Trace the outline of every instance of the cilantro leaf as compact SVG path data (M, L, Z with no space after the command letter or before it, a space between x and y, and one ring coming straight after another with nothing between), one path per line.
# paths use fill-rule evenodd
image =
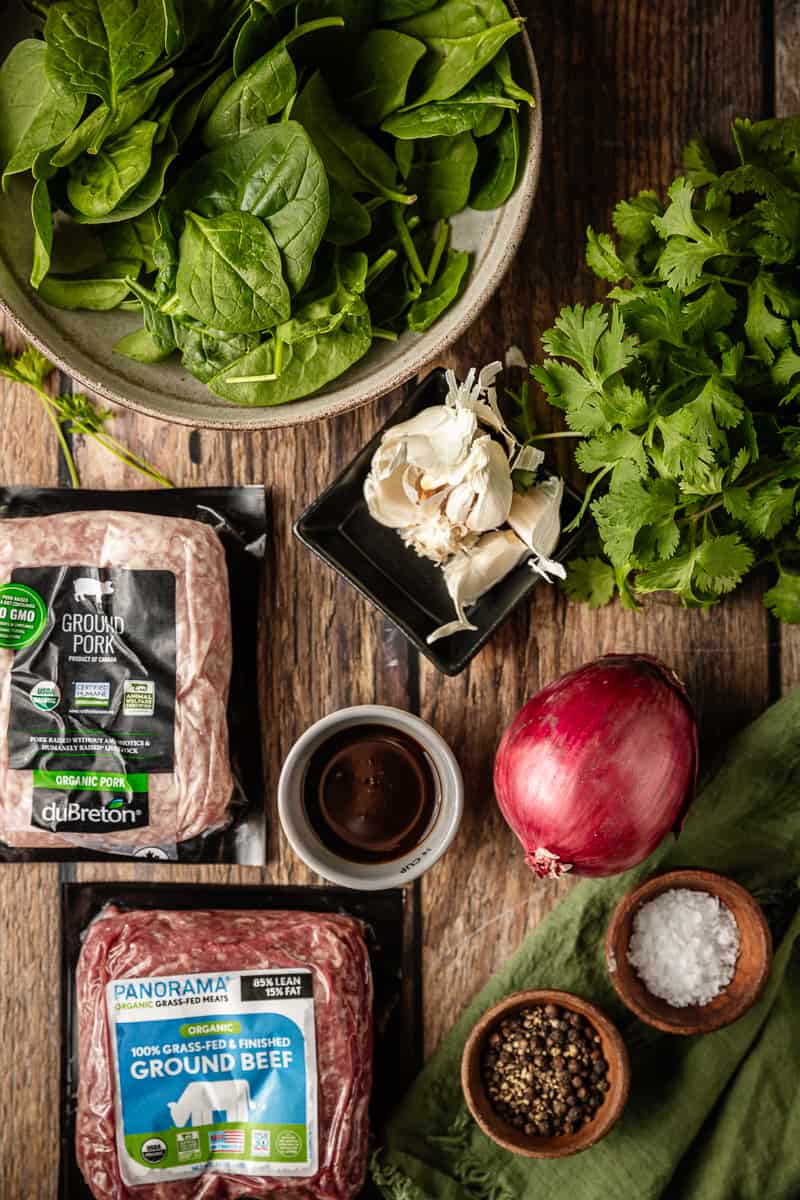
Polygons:
M627 276L628 272L625 265L617 253L613 239L606 233L597 234L590 226L587 231L587 237L586 260L589 267L598 277L611 282L618 282Z
M800 623L800 575L789 572L781 568L776 583L764 594L764 604L775 617L788 623Z
M695 552L695 558L697 569L697 580L701 588L717 594L731 591L736 587L753 564L754 558L752 550L735 534L728 534L708 539L700 544Z
M663 215L653 219L654 226L666 241L666 245L658 260L657 269L662 279L676 291L687 291L700 277L707 262L714 257L731 253L727 236L722 232L715 233L700 224L693 209L694 188L687 179L679 177L668 190L671 203Z
M792 312L793 306L789 297L771 274L761 270L748 288L748 305L744 328L752 351L769 366L774 360L777 352L789 344L791 336L789 324L785 319Z
M601 558L595 557L575 559L569 562L565 581L563 587L568 597L572 600L586 603L592 608L598 608L607 605L613 597L616 587L615 573L613 567Z
M763 484L752 492L745 522L754 535L773 539L779 531L791 521L795 513L795 506L798 484L786 486L779 480L773 480Z
M690 141L684 149L683 160L686 177L695 188L699 188L715 181L718 177L718 171L709 147L703 138L698 137Z
M648 486L634 480L627 480L593 502L591 506L605 550L614 566L621 566L632 559L637 535L645 526L658 523L672 518L675 507L675 490L673 485L664 480L655 480Z

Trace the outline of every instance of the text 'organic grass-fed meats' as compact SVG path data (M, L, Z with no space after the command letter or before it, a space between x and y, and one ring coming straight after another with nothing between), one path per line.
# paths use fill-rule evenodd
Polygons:
M372 1062L372 977L360 922L348 917L301 912L122 910L110 905L90 926L80 953L76 981L76 1006L79 1034L76 1154L84 1178L97 1200L237 1200L241 1197L271 1197L282 1200L351 1200L362 1186L366 1170Z

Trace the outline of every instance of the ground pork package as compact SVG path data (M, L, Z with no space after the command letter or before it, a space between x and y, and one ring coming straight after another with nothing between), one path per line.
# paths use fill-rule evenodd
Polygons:
M253 726L230 720L233 676L233 707L253 711L259 569L265 538L265 505L263 488L233 488L129 493L17 489L0 491L0 730L0 840L8 858L27 852L58 857L86 852L151 858L206 857L212 844L220 857L220 833L245 814L244 792L232 767L229 724L243 737ZM257 728L241 759L257 757L260 740ZM251 781L260 799L260 778Z

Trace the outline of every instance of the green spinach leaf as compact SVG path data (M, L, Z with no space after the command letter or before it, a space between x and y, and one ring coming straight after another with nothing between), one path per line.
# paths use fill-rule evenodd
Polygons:
M492 68L500 80L506 95L510 98L529 105L529 107L534 107L536 102L532 93L517 84L513 76L508 48L506 45L498 54L492 64Z
M372 220L370 212L361 202L345 191L333 181L330 186L330 218L324 234L325 241L337 246L349 246L368 237L372 228Z
M136 361L147 364L154 364L166 360L174 351L170 349L164 349L146 328L141 328L125 336L114 345L114 352Z
M448 100L429 103L420 107L413 107L393 113L381 126L384 131L399 139L406 140L442 136L453 136L459 133L476 130L482 123L488 113L498 112L497 124L502 120L503 110L516 110L516 102L505 96L500 86L495 86L490 76L486 72Z
M402 31L425 40L435 38L461 38L481 33L510 19L510 13L503 0L446 0L434 6L428 5L422 14L413 15L398 26Z
M480 120L474 127L472 131L475 138L484 138L489 136L495 132L502 123L503 118L505 114L502 108L493 106L486 109Z
M510 38L519 33L523 23L521 19L513 19L471 36L447 38L439 37L424 39L430 53L421 64L418 74L422 91L411 103L416 106L439 100L445 100L455 95L488 65Z
M328 175L346 191L352 194L369 193L383 196L401 203L410 203L414 199L397 190L397 170L394 162L377 144L372 138L338 111L321 73L316 72L299 95L293 110L293 116L304 126L319 152Z
M171 129L162 145L156 147L149 170L141 182L118 206L105 216L88 217L76 210L69 212L72 219L81 224L101 224L125 221L142 215L156 204L163 192L166 172L178 153L178 144Z
M62 144L51 159L53 166L60 168L71 164L82 154L86 152L96 155L105 141L115 138L125 132L145 115L155 102L159 92L174 76L174 69L170 68L159 73L148 80L125 89L120 95L118 104L113 116L105 103L101 103L85 118Z
M241 27L234 46L232 62L234 74L237 77L244 73L253 63L264 55L276 41L276 27L275 14L261 3L255 2L250 4L248 18Z
M34 186L31 199L31 214L34 233L34 246L32 270L30 280L32 287L38 288L50 269L53 241L53 217L47 181L39 179Z
M422 290L421 295L412 305L408 314L408 328L415 332L424 332L451 306L459 296L470 262L470 255L464 251L448 250L444 264L433 284Z
M70 166L67 193L70 202L77 212L90 219L108 217L145 179L152 164L154 140L158 125L151 121L141 120L117 137L105 143L100 153L96 155L83 154Z
M477 210L492 210L504 204L511 195L516 185L519 171L520 149L519 122L515 113L510 113L496 134L484 143L486 150L482 152L482 160L485 152L485 161L481 162L476 172L475 183L470 199L470 205Z
M271 49L234 80L218 100L203 129L203 139L208 147L213 149L226 142L243 136L266 126L271 118L282 111L297 90L297 75L289 50L293 42L311 32L333 26L341 26L341 18L332 18L308 23L295 28Z
M227 144L201 158L183 175L167 199L168 212L174 225L180 221L182 212L190 208L206 216L218 215L239 208L264 220L280 249L284 260L284 274L294 292L299 291L308 277L316 251L324 234L329 218L329 188L323 163L305 130L295 120L277 124Z
M367 32L358 44L353 60L346 63L346 89L344 93L347 107L359 122L367 127L379 125L384 118L405 104L408 85L415 67L427 52L424 43L397 31L385 29L374 29Z
M261 334L248 334L230 335L217 330L210 330L194 323L175 322L175 331L185 368L196 378L206 383L229 366L257 347L261 342Z
M117 223L103 225L101 229L101 240L108 259L128 259L141 262L146 273L150 273L155 270L154 246L158 233L155 209L150 209L139 217Z
M46 49L43 43L27 38L14 46L0 68L0 166L4 188L8 178L31 169L39 155L59 145L72 131L83 113L85 98L70 93L48 75L45 67Z
M206 325L229 333L248 333L266 330L288 318L291 307L289 291L283 278L280 252L271 234L260 220L249 213L239 211L208 218L188 211L180 244L180 255L176 283L178 297L185 312Z
M376 21L380 23L389 23L405 19L427 11L435 7L439 0L378 0L376 16Z
M168 47L174 52L178 43L172 33L176 19L171 4L158 0L58 0L49 7L45 27L48 73L72 93L97 95L115 112L122 89L143 76L168 55Z
M419 193L421 210L426 219L431 220L450 217L461 211L469 201L472 177L478 158L478 148L471 133L467 132L451 137L432 138L413 143L413 159L409 176L409 182L413 189Z
M130 260L120 260L99 265L71 275L47 274L40 284L39 293L44 301L62 309L75 310L84 309L98 311L107 311L117 308L130 293L129 277L137 277L141 264Z

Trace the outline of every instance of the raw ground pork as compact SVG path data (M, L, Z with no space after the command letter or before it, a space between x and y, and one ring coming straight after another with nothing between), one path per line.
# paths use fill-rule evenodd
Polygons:
M371 1086L373 1028L371 971L360 923L352 918L300 912L168 911L121 911L110 905L90 926L81 951L76 978L79 1037L78 1101L76 1119L76 1149L79 1166L97 1200L237 1200L242 1197L268 1197L272 1200L351 1200L362 1187L366 1171L368 1143L368 1109ZM120 1177L115 1136L113 1064L105 991L108 981L116 978L300 967L310 968L313 974L319 1089L319 1170L315 1176L296 1179L207 1174L192 1179L128 1188Z
M232 658L232 640L227 569L223 546L212 528L193 520L133 513L99 511L0 521L0 583L8 583L15 568L47 565L117 567L133 570L169 570L176 576L176 656L175 773L150 775L150 824L143 828L116 831L112 834L52 833L30 825L32 773L9 769L5 733L10 715L12 650L0 651L0 841L18 848L74 849L76 845L89 849L132 854L137 848L177 843L226 825L233 788L228 749L227 704Z

